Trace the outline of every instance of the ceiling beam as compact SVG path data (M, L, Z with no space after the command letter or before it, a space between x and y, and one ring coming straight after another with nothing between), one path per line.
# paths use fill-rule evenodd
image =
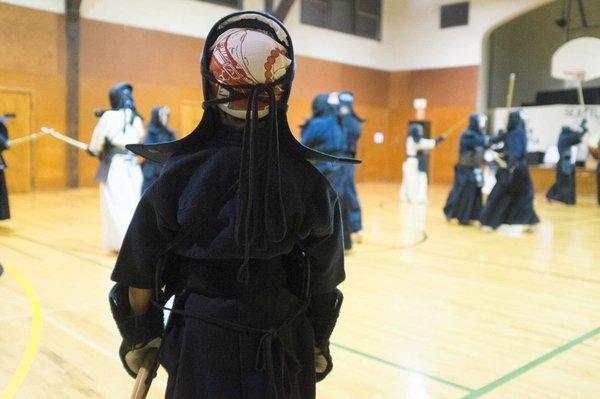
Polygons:
M588 23L585 8L582 0L577 0L580 16L583 27L586 28L588 27Z
M295 2L295 0L281 0L278 7L277 8L273 14L278 19L283 22L288 15L292 7ZM271 0L271 4L272 4L272 0Z

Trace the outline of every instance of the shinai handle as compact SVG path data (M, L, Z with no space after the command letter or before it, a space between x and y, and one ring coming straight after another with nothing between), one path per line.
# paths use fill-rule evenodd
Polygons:
M145 356L139 371L136 378L133 391L130 399L145 399L148 393L151 383L151 379L146 383L149 375L152 371L153 366L157 355L157 348L151 348Z

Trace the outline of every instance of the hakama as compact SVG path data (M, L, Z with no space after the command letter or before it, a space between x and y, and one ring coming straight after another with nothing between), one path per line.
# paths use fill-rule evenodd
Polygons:
M104 160L101 164L97 178L100 184L100 193L102 229L102 248L107 251L119 251L126 232L140 198L141 187L143 179L141 169L134 155L125 149L125 145L139 143L145 134L140 116L134 116L132 123L126 123L127 114L130 110L121 109L108 111L103 114L94 130L90 146L90 150L97 153L103 153Z
M576 145L580 143L584 132L579 132L567 127L563 127L559 137L558 144L559 160L556 166L556 181L546 194L547 200L562 202L566 204L572 205L576 203L576 173L575 169L576 153Z
M508 168L500 168L496 175L497 182L489 196L488 200L482 211L480 221L483 226L490 228L496 228L503 224L512 225L534 225L540 222L533 205L534 197L534 188L529 173L527 161L527 139L524 126L519 111L512 111L509 120L509 131L505 141L505 146L508 159Z
M410 135L407 139L406 148L407 158L403 164L403 176L400 191L400 201L417 204L425 204L427 200L428 180L426 167L424 167L423 161L419 159L423 154L424 151L428 151L432 149L436 146L436 140L432 139L420 138L417 143Z
M10 218L9 200L8 195L8 191L6 183L4 171L6 167L6 164L2 156L2 152L8 148L8 131L5 125L0 120L0 220L6 220Z

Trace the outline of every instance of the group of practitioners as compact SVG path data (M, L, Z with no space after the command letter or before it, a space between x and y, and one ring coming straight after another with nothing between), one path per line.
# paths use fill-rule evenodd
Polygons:
M354 112L354 97L352 93L347 91L318 94L314 99L312 105L312 115L301 128L301 144L321 152L344 158L355 158L357 149L357 142L361 136L363 119ZM362 215L355 182L356 168L354 164L334 163L317 163L316 167L329 181L339 196L342 213L342 221L345 251L351 251L353 240L359 244L362 240Z
M170 109L165 106L153 107L150 121L145 132L141 116L136 111L132 85L120 82L111 88L109 94L111 109L102 113L93 133L88 152L100 159L96 179L100 185L103 246L105 250L118 252L130 222L141 196L160 175L162 165L145 158L142 162L125 146L142 142L148 145L175 141L175 134L168 126ZM357 142L361 135L363 119L354 112L354 96L350 91L317 94L312 105L313 114L302 127L302 144L317 151L342 158L355 158ZM320 162L314 165L328 180L338 195L342 213L344 245L347 252L352 248L352 241L362 242L362 215L355 182L355 165L350 163Z
M502 225L514 226L527 231L540 222L534 208L534 189L529 172L527 153L527 139L525 123L521 109L509 112L507 128L492 136L486 134L487 116L475 113L470 115L468 129L460 136L459 153L459 160L455 167L455 176L453 185L443 210L447 220L456 219L460 224L467 225L479 220L484 230L495 229ZM579 127L564 126L559 136L558 145L560 159L556 167L556 181L547 194L549 200L571 204L575 204L575 160L573 147L581 142L583 136L587 131L585 118ZM485 164L495 172L495 182L484 206L482 198L483 175L482 168Z
M138 114L133 97L133 87L127 83L120 83L113 86L109 92L110 109L102 113L93 132L88 149L89 154L98 157L100 161L96 175L96 181L100 184L102 243L103 249L115 252L119 251L132 217L142 194L159 176L161 166L148 160L140 162L136 156L126 148L127 145L141 143L154 144L175 140L175 134L168 126L170 110L165 106L153 107L150 121L145 132L142 117Z

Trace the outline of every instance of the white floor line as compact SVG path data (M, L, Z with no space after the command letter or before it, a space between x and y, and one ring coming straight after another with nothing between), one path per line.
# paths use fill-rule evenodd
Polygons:
M86 345L90 347L103 355L108 358L121 365L121 361L117 355L117 350L110 351L101 346L95 341L86 337L83 335L70 328L65 326L59 321L50 316L46 315L44 317L44 321L50 324L64 332L68 335ZM162 388L166 388L166 382L158 377L152 382L156 384Z
M0 318L0 322L6 321L10 321L20 319L24 319L32 317L30 313L26 313L28 314L17 315L5 316L1 316Z
M48 308L44 308L43 313L44 315L49 314L57 313L66 311L82 309L97 306L105 305L105 302L96 301L94 302L90 302L73 305L68 305L60 307ZM0 316L0 322L6 321L10 321L20 319L26 319L31 317L31 313L20 314L7 316Z
M87 302L75 304L56 307L50 308L45 308L43 313L55 313L60 312L80 309L105 305L108 313L109 306L107 301L95 301L91 302Z

